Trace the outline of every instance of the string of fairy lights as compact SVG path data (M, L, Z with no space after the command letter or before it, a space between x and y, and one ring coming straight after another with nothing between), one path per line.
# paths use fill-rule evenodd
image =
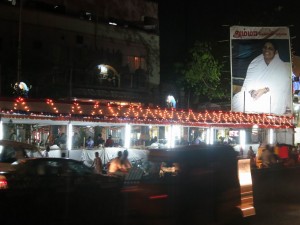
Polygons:
M261 127L278 128L290 128L294 127L293 120L293 116L276 116L268 114L250 114L227 111L206 111L198 112L191 110L187 110L171 108L161 108L159 107L153 108L134 105L118 105L98 102L82 102L76 101L68 102L56 101L52 99L48 99L41 101L22 98L20 97L13 100L0 100L1 116L6 117L16 117L26 119L41 119L45 118L53 120L69 120L99 122L126 123L151 124L166 124L198 126L209 126L209 125L233 127L250 127L257 125Z

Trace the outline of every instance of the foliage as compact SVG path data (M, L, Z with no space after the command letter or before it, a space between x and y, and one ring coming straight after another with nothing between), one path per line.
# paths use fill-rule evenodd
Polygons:
M182 79L179 80L180 86L182 86L187 94L189 92L195 96L204 97L209 100L218 99L223 99L227 96L224 88L222 88L221 73L221 69L224 67L213 57L211 47L209 43L204 43L196 42L192 49L188 52L190 57L188 62L183 65L177 64L175 66L182 75Z

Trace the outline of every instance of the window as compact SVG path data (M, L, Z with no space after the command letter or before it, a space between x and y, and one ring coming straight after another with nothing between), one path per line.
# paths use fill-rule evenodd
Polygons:
M98 78L102 85L105 85L111 87L119 87L119 76L116 70L112 67L108 65L102 64L98 65L97 64L97 68L99 72L99 74Z
M129 66L130 71L134 71L140 68L146 70L146 63L145 58L141 57L133 56L128 56L127 58L127 62Z

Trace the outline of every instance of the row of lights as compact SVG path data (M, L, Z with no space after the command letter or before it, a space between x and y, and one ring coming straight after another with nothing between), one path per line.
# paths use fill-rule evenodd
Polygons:
M76 101L71 104L62 103L56 104L52 99L47 99L46 104L50 107L51 111L43 112L47 108L43 107L39 111L41 115L46 115L52 113L54 117L62 117L63 114L70 117L74 116L79 118L90 120L97 119L97 115L109 121L119 120L149 123L154 121L160 123L184 124L185 123L198 125L198 123L213 124L234 124L255 125L253 124L270 126L293 127L293 117L281 116L272 116L268 114L248 114L233 112L214 111L210 112L207 111L203 112L194 112L191 110L178 110L173 108L169 109L153 108L144 108L140 106L136 106L132 105L128 106L116 105L112 105L108 104L104 105L98 102L81 104ZM30 112L29 105L34 106L32 102L26 102L24 98L16 98L13 109L10 109L10 113L14 113L22 111L26 112ZM31 113L32 116L39 116L37 113L33 114ZM59 112L65 112L60 114Z

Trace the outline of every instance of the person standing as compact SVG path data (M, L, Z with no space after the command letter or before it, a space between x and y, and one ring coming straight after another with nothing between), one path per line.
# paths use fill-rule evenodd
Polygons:
M122 151L118 151L117 155L118 156L114 158L109 162L108 171L108 175L111 175L122 176L125 174L122 171L122 165L121 161L122 157Z
M16 133L14 129L11 129L11 133L9 137L9 140L17 141L17 137Z
M241 145L239 154L242 159L244 155L244 151Z
M247 153L247 158L250 159L250 163L251 167L255 167L255 159L256 155L253 150L252 146L249 146L249 149Z
M129 152L128 154L128 150L124 150L122 156L121 161L121 165L122 169L120 169L124 172L128 172L132 166L128 158Z
M262 151L261 158L262 162L262 166L267 168L272 166L276 163L276 159L273 152L272 151L271 147L270 145L266 145L266 146Z
M93 166L94 168L95 173L100 174L102 174L102 161L100 157L99 156L99 152L95 152L95 157L92 164L92 168Z

